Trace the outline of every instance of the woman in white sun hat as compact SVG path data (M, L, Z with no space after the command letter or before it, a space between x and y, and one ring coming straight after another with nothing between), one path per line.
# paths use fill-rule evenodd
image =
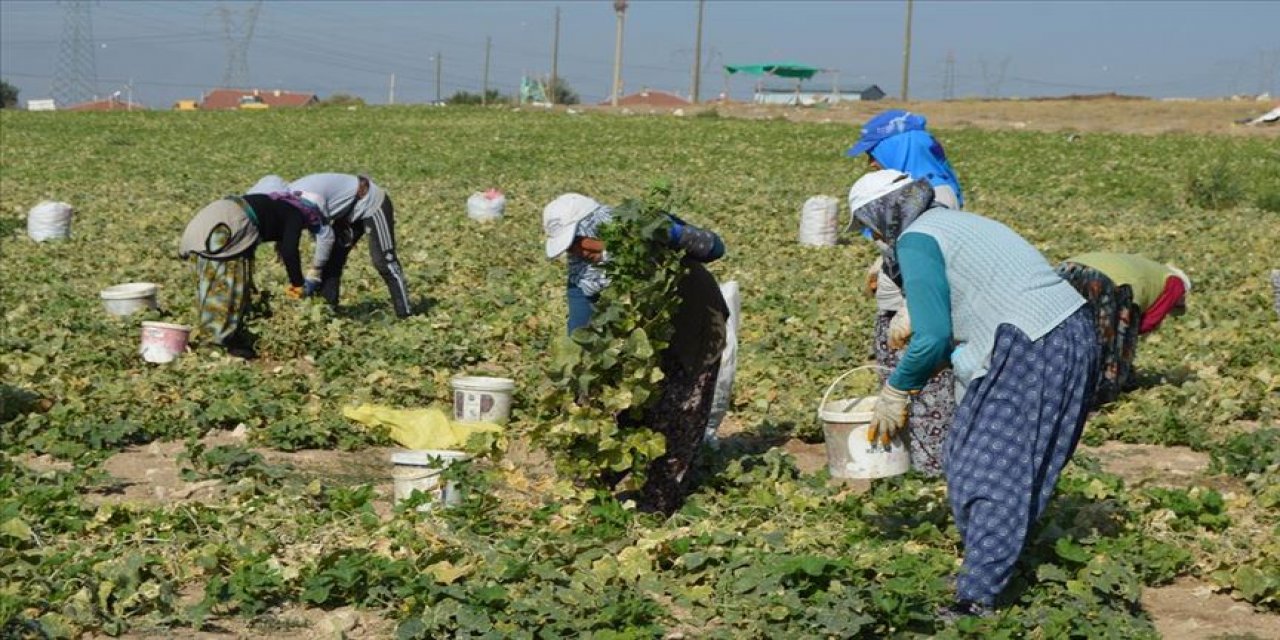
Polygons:
M887 438L905 427L910 394L920 389L935 370L950 361L956 381L957 413L948 433L944 461L950 505L964 544L964 562L957 580L956 603L939 614L947 618L986 613L1006 586L1029 532L1051 498L1058 475L1075 450L1086 417L1098 354L1093 321L1082 297L1060 277L1033 246L1006 225L975 214L935 206L931 184L894 170L869 172L855 183L849 195L855 220L870 231L881 248L886 273L901 286L915 328L908 349L879 394L869 436Z
M681 301L673 320L674 332L669 345L660 356L660 367L664 375L658 400L639 423L663 435L666 441L665 453L649 465L640 500L640 508L670 514L682 504L689 485L690 469L704 437L725 340L729 309L712 274L702 264L721 258L726 250L717 234L689 224L670 214L669 249L682 252L687 272L676 288ZM599 294L611 283L603 266L608 260L608 251L599 231L613 220L612 208L578 193L565 193L544 208L543 221L547 257L552 260L567 252L568 277L566 286L569 334L590 324ZM620 422L629 421L625 415L619 417Z

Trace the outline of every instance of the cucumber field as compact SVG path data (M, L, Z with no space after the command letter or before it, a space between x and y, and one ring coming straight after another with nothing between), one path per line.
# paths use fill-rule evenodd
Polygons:
M796 241L801 205L812 195L843 199L867 162L844 157L863 117L799 122L777 114L748 120L710 109L681 116L507 108L411 106L214 112L0 113L0 638L260 638L1033 638L1280 637L1280 327L1267 274L1280 266L1280 136L1185 132L1060 131L931 124L965 187L965 208L1003 222L1031 241L1052 263L1086 251L1132 252L1179 265L1194 282L1185 313L1141 341L1136 361L1140 386L1090 416L1047 512L1030 537L1001 609L946 627L934 617L962 555L943 480L915 475L842 484L813 462L823 451L817 404L830 381L870 358L875 303L860 292L876 247L854 233L835 247L802 246ZM540 399L553 392L550 356L565 330L564 264L545 259L540 215L546 202L569 190L612 204L641 196L655 180L666 180L687 200L680 217L721 234L728 253L708 267L720 282L737 281L743 294L734 400L715 449L703 452L694 492L682 509L665 519L557 476L527 434L557 419ZM285 270L269 248L256 254L258 359L234 359L195 335L190 350L168 365L149 364L138 355L140 320L196 325L195 273L176 253L183 228L200 207L275 173L288 178L328 171L368 174L395 200L397 245L415 315L399 321L362 244L347 267L340 308L284 296ZM345 418L343 408L369 403L400 408L449 407L451 377L469 374L515 379L511 421L488 454L450 471L466 490L459 506L425 511L391 503L390 438ZM127 281L159 284L159 308L122 318L105 314L99 291ZM74 205L70 238L38 243L27 237L26 212L45 199ZM467 196L492 187L506 193L505 217L486 224L467 219ZM1152 600L1173 587L1204 598L1170 612ZM1238 613L1217 627L1177 623L1229 608Z

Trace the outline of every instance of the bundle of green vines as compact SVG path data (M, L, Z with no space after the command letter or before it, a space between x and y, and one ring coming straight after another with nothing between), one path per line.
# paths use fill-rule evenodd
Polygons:
M542 398L542 419L530 432L534 442L548 451L561 475L598 487L605 477L627 475L627 486L639 486L648 463L665 452L664 437L644 425L645 411L658 400L661 380L660 356L673 335L672 321L680 301L675 290L685 271L678 252L667 250L671 222L665 213L673 210L676 203L669 186L657 184L644 199L628 200L613 210L613 221L600 229L609 259L603 266L611 282L597 299L591 324L558 341L547 375L552 387ZM627 415L626 427L619 426L619 417Z

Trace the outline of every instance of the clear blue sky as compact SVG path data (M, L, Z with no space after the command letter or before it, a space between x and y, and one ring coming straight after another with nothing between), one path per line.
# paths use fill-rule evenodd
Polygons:
M1015 97L1111 92L1158 97L1207 97L1280 90L1280 2L1186 1L1091 2L918 0L914 4L911 97L923 99L942 98L948 54L953 58L954 95ZM354 93L373 103L386 103L390 74L396 74L396 102L422 102L435 98L435 53L442 53L442 88L445 98L457 90L478 91L482 83L485 37L492 36L490 86L509 93L517 87L522 73L550 73L554 7L561 6L560 74L589 102L606 99L611 85L615 18L610 0L418 2L265 1L246 55L251 86L315 92L323 97L338 92ZM905 0L866 2L740 2L713 0L706 2L702 97L712 97L725 87L722 64L790 60L840 70L841 85L876 84L893 96L901 90ZM159 108L221 84L229 55L220 6L241 18L251 5L243 2L101 0L91 3L99 91L104 96L132 82L135 100ZM689 94L697 5L695 0L633 0L626 14L623 78L626 92L648 87ZM20 87L22 100L49 97L63 30L63 6L51 1L0 1L0 77ZM737 76L728 79L731 95L748 98L753 81ZM815 82L828 87L832 79L820 77Z

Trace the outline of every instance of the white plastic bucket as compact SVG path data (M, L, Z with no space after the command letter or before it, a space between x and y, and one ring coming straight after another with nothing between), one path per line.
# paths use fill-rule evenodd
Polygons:
M54 239L60 239L68 237L74 207L64 202L42 201L29 211L27 217L27 225L28 235L37 242Z
M101 291L100 296L107 312L116 316L127 316L138 311L157 308L156 299L158 285L151 283L135 282L111 286Z
M179 355L185 351L191 328L183 325L149 321L142 322L140 353L145 361L160 364L171 362Z
M393 488L394 502L398 503L409 498L415 490L427 494L432 498L430 502L419 506L418 511L428 511L437 504L448 506L459 504L461 500L461 494L455 482L443 483L440 476L447 467L455 461L469 459L468 455L463 452L450 450L414 450L394 453L390 457L393 467Z
M461 422L489 422L497 424L504 424L508 421L514 384L514 380L507 378L476 376L457 376L450 381L454 391L453 414L455 420Z
M841 375L829 386L820 403L818 414L822 422L830 476L840 478L874 479L904 474L910 469L910 457L906 446L900 436L892 439L888 444L883 444L878 437L875 442L868 442L867 434L877 399L873 396L832 400L828 399L836 385L847 376L857 371L874 367L865 366L853 369Z
M834 246L837 242L838 210L838 200L833 197L822 195L809 198L804 204L802 208L799 233L799 244L813 246Z
M502 217L505 209L505 196L499 191L495 189L490 189L485 192L474 192L467 200L468 215L470 219L483 222L496 220Z

